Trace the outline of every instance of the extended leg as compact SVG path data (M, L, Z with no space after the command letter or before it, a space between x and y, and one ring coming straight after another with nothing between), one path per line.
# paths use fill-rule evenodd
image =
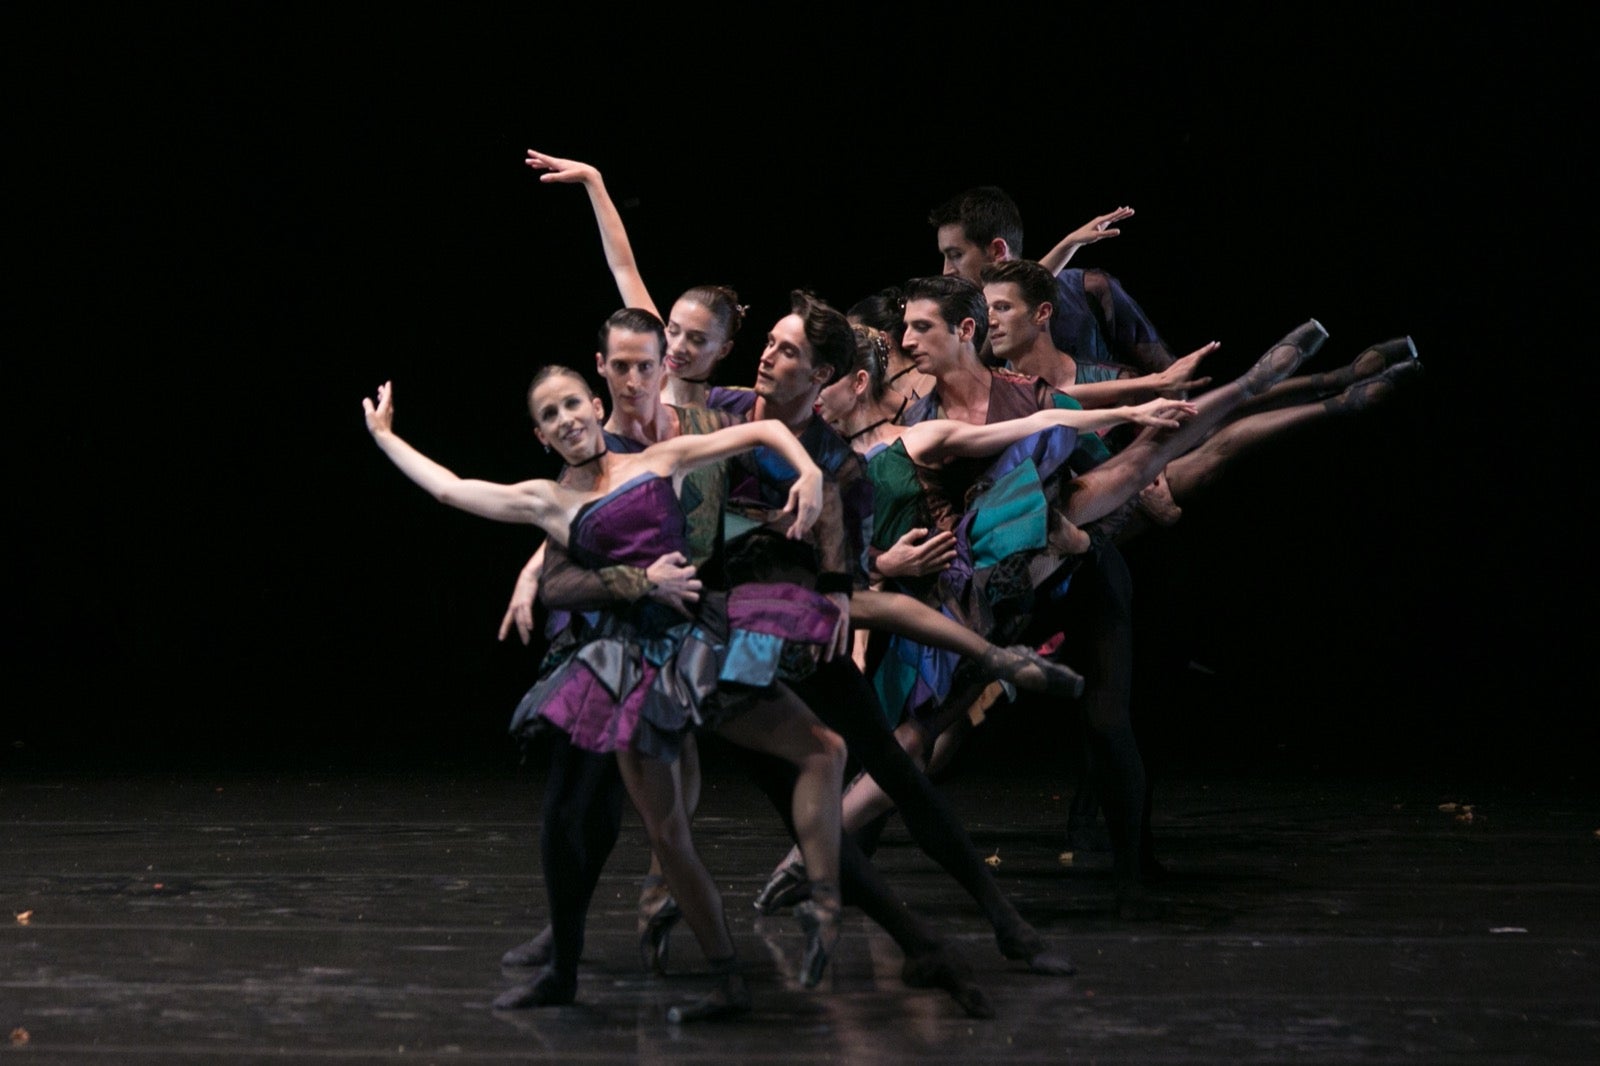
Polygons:
M873 691L851 662L837 660L820 666L810 678L794 686L823 722L844 737L851 753L895 803L920 848L949 872L980 903L994 928L1001 951L1009 958L1023 959L1040 972L1071 973L1074 967L1064 956L1051 951L1042 937L1022 918L1002 892L949 805L914 764L883 723Z

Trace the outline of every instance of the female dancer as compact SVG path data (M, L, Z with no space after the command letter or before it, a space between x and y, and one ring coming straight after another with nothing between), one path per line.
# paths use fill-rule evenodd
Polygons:
M799 768L792 813L797 836L825 868L819 882L831 886L837 877L838 793L845 753L842 744L781 686L765 687L758 677L739 696L711 697L723 668L713 649L725 643L724 628L741 624L736 603L703 603L698 620L686 620L649 603L627 616L611 615L590 647L611 646L591 667L579 651L538 685L538 716L567 733L577 745L616 752L625 784L643 819L667 879L720 982L707 997L669 1012L670 1021L687 1021L748 1011L749 993L739 974L720 899L690 840L673 756L678 738L692 722L703 721L737 744L785 759ZM540 441L558 451L576 474L566 486L540 480L511 485L465 480L417 452L393 433L393 392L387 383L363 406L370 433L400 470L442 502L494 520L536 524L570 552L595 554L594 562L646 563L682 547L683 524L675 492L687 471L759 445L771 446L802 473L784 511L794 515L788 535L800 536L821 511L821 473L782 427L738 426L703 436L682 436L632 455L613 454L603 443L601 405L582 378L568 368L548 367L533 382L529 400ZM813 913L801 917L809 939L803 984L816 985L827 960L828 944L816 942L837 924L829 914ZM830 621L815 600L787 613L783 629L817 643L831 634ZM541 1003L572 1001L576 974L551 970L525 992ZM620 667L636 676L631 685L608 674L618 650L636 657ZM654 655L637 659L643 641L654 641ZM670 659L659 654L662 641L672 645Z
M662 316L642 280L625 227L597 169L589 164L555 157L531 149L527 151L526 166L540 173L540 182L582 184L591 201L606 257L625 307L645 309L665 321L667 343L664 364L667 373L661 383L664 400L675 405L705 405L715 367L731 352L735 337L743 323L745 311L733 289L719 285L697 285L679 296L666 316Z

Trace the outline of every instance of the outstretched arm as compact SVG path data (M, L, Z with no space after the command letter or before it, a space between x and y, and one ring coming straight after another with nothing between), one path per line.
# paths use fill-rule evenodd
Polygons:
M709 434L685 434L650 446L640 456L663 474L679 474L763 445L774 450L799 474L784 510L796 516L788 532L790 539L798 539L810 530L822 508L822 472L791 431L776 419L761 419L724 428Z
M574 505L583 495L561 489L548 480L532 480L510 485L461 478L442 465L423 455L393 432L393 396L391 383L387 382L378 389L376 402L366 397L362 401L367 426L376 443L404 474L442 503L497 521L538 525L555 538L565 543L568 530L567 513L561 502L564 495Z
M540 174L541 183L578 183L585 187L592 205L607 261L625 306L647 310L660 318L660 314L644 285L622 219L608 193L598 170L589 164L555 157L531 149L527 152L526 165Z
M1116 223L1132 216L1135 212L1131 207L1123 206L1095 218L1067 235L1038 262L1053 274L1059 274L1064 268L1078 249L1089 244L1120 235L1120 229L1114 228Z
M1208 385L1212 380L1210 376L1197 376L1200 362L1221 345L1213 341L1177 360L1160 372L1133 377L1090 383L1070 385L1061 390L1087 408L1101 408L1118 404L1136 403L1151 397L1177 397Z
M1086 432L1102 430L1123 422L1174 430L1184 420L1196 413L1196 405L1183 401L1157 399L1140 405L1081 410L1050 408L1026 417L988 425L975 425L955 420L939 419L919 423L907 429L901 441L911 458L922 465L938 465L953 459L993 456L1015 442L1047 429L1064 427Z

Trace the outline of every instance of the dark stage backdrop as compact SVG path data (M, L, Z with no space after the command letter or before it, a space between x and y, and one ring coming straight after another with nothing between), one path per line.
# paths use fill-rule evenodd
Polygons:
M790 287L811 286L838 305L937 266L927 209L967 185L1000 183L1023 205L1033 254L1088 217L1126 202L1139 211L1120 237L1079 254L1121 276L1178 352L1221 339L1213 371L1231 375L1307 316L1330 328L1322 370L1378 339L1413 334L1427 363L1426 386L1365 419L1326 427L1252 459L1179 525L1130 547L1137 590L1141 717L1154 752L1198 765L1379 770L1418 765L1536 774L1592 748L1593 623L1588 590L1593 331L1583 322L1591 87L1582 35L1528 5L1478 19L1433 6L1320 4L1034 13L1034 5L756 18L562 10L560 24L508 6L359 17L316 6L159 7L6 15L11 156L3 403L11 492L3 739L7 764L341 764L373 759L503 766L515 758L503 726L538 657L493 639L514 574L536 539L441 508L403 480L367 441L357 401L392 377L403 435L460 472L506 481L553 471L531 434L522 392L538 364L592 360L594 329L617 302L581 191L540 185L520 164L528 146L595 162L609 179L658 302L702 280L734 284L753 312L720 381L743 383ZM1057 759L1070 719L1035 705L997 724L976 751L988 759Z

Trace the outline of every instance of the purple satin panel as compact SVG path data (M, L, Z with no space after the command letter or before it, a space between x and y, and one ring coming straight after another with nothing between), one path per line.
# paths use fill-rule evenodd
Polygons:
M634 478L604 496L585 505L573 521L569 538L569 552L586 566L625 565L647 567L661 556L676 551L683 551L687 543L685 521L670 480L646 473Z
M585 669L568 671L555 691L542 693L547 697L538 702L538 715L568 734L575 746L587 751L605 753L629 747L640 719L640 710L647 698L656 674L655 668L647 663L639 663L636 684L618 699L596 675Z
M768 584L749 582L734 587L728 595L728 619L730 628L752 631L803 643L824 644L830 642L840 615L837 608L826 596L794 584Z

